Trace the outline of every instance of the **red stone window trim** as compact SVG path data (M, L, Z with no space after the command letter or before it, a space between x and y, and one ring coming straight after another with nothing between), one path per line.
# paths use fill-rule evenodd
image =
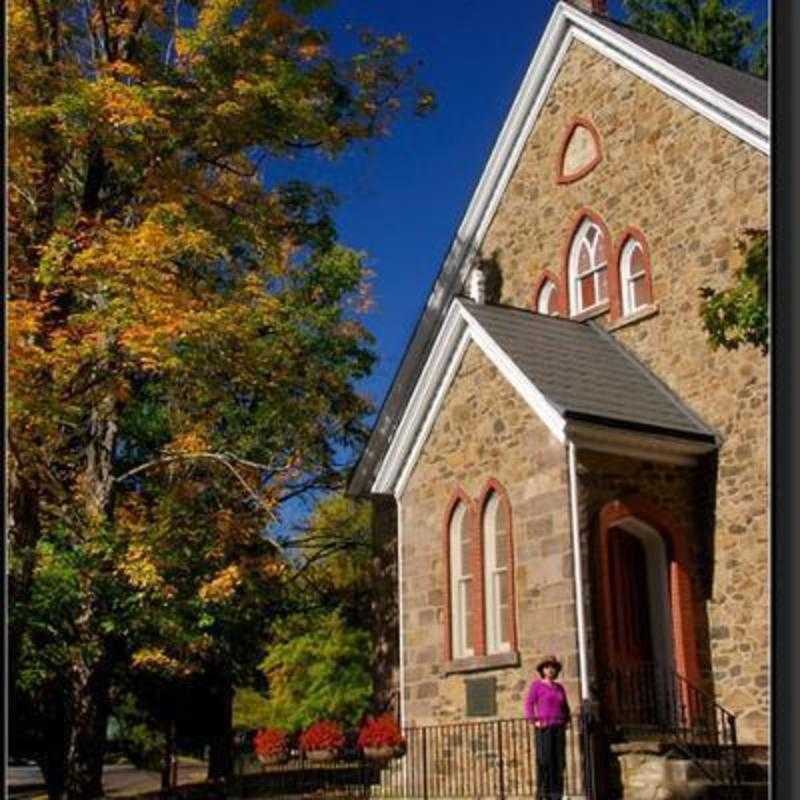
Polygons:
M603 218L591 208L583 207L577 212L568 229L569 233L563 246L561 267L563 304L571 317L589 314L596 309L600 311L618 289L614 286L619 272L611 268L613 251L612 238ZM583 249L587 249L588 268L581 272ZM595 234L589 234L590 227L595 230Z
M590 119L583 117L575 117L568 126L563 137L557 156L556 167L556 183L560 185L568 184L578 181L590 173L603 159L602 141L597 129ZM595 147L595 156L586 164L578 170L567 175L564 171L564 162L569 144L577 127L584 127L589 131L593 139Z
M652 309L654 300L652 278L652 264L650 252L646 237L640 229L630 225L622 234L615 249L616 279L612 282L613 290L611 294L611 320L636 316Z
M485 651L482 621L483 593L480 544L475 504L462 488L458 487L454 490L444 516L443 533L443 543L446 578L446 594L444 636L444 659L448 661L467 656L482 655ZM454 653L454 625L460 624L460 619L455 618L459 603L454 602L453 592L454 582L453 569L455 557L452 546L452 527L455 516L463 506L465 516L464 524L470 538L468 555L471 584L469 592L469 632L471 636L471 653Z
M556 275L548 269L543 270L534 287L532 298L532 310L538 313L548 313L540 308L543 301L543 292L548 290L552 286L555 293L554 299L555 305L549 313L556 315L566 315L566 310L563 293L561 290L560 282Z
M484 632L483 640L489 653L516 652L518 645L516 617L515 572L513 537L513 520L511 506L507 492L502 484L494 478L489 478L479 501L481 523L480 528L480 540L482 548L482 582L484 586L483 598ZM486 550L486 537L488 529L486 515L487 509L493 498L497 498L501 511L505 518L506 537L505 572L507 583L507 602L505 615L506 637L504 642L492 642L489 634L491 630L487 623L497 611L495 605L497 599L490 583L496 581L490 570L494 561ZM500 626L496 623L490 627L496 629Z

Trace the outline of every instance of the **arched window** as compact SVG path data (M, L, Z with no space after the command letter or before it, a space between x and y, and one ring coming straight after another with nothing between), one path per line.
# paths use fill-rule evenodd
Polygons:
M625 243L620 254L620 286L622 305L622 314L626 316L652 304L651 277L649 271L647 254L643 242L631 235Z
M451 591L451 635L452 657L459 658L474 655L472 595L474 587L471 564L472 537L470 527L470 515L465 502L459 502L452 513L449 527Z
M538 313L548 315L557 315L559 310L558 307L558 294L556 286L553 281L546 279L543 283L539 291L536 303L536 309Z
M579 227L572 243L569 260L569 286L570 306L572 314L578 314L603 304L608 298L608 244L604 233L600 226L587 217Z
M510 523L508 505L502 500L497 491L491 491L484 506L483 515L483 532L485 617L487 654L511 649L512 636L511 625L511 612Z

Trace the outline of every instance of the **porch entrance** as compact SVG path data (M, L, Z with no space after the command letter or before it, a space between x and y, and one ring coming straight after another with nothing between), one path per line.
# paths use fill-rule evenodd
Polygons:
M676 671L674 625L670 592L670 560L665 540L656 529L635 517L628 517L609 527L605 539L605 553L608 619L605 626L604 659L604 699L607 713L615 721L644 728L660 729L672 715L670 692L671 677Z

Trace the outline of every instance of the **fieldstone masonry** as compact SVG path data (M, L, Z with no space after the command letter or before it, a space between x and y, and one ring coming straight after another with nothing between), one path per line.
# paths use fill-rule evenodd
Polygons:
M708 607L713 675L719 701L739 716L739 734L743 742L766 743L768 723L768 564L767 519L768 363L757 350L711 351L699 319L699 287L725 288L742 259L735 245L744 228L768 225L768 159L761 153L581 43L573 42L532 132L482 245L485 254L491 254L502 271L503 303L531 308L533 289L545 268L557 274L563 287L562 265L568 241L583 208L588 207L604 219L616 248L625 229L634 225L645 234L650 249L655 307L648 316L631 323L610 320L608 312L598 318L722 437L718 467L701 479L714 485L716 496L711 518L713 546L713 583ZM585 178L570 184L557 184L557 156L564 132L576 116L590 119L601 137L603 159Z
M690 468L580 452L579 457L579 500L588 596L593 597L590 556L600 507L626 493L644 495L679 519L692 538L694 575L701 604L696 620L701 663L720 703L738 715L740 742L766 743L768 722L767 467L767 359L751 348L719 353L710 349L699 319L700 286L727 287L740 260L735 241L745 228L767 225L767 157L582 44L573 42L486 235L482 250L502 271L502 303L531 308L533 289L546 269L555 274L564 292L562 269L569 238L585 207L602 216L614 243L610 268L624 232L632 225L644 232L651 256L654 307L634 320L612 320L607 311L597 318L720 435L720 453ZM413 725L465 719L465 673L451 673L445 659L446 570L443 532L447 508L458 489L477 502L491 477L503 484L511 504L515 573L519 665L496 668L498 717L518 717L537 656L554 650L565 662L564 680L574 709L578 703L578 675L566 452L474 343L467 350L400 501L403 572L401 595L406 722ZM558 183L558 156L565 132L577 117L589 119L601 137L602 162L575 183ZM590 658L596 637L593 609L589 609Z
M504 487L510 500L514 544L519 666L492 670L497 679L497 717L521 717L524 698L538 656L556 651L565 663L564 682L574 708L578 702L576 638L565 451L474 343L466 353L400 501L403 569L401 599L404 624L405 714L409 725L463 720L465 715L464 679L476 673L447 674L449 665L444 661L445 641L446 566L444 562L444 515L457 487L476 500L492 477Z

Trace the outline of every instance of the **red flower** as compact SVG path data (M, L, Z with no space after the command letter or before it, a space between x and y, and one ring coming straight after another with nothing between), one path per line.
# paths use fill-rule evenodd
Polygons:
M260 757L280 756L287 752L287 736L283 731L276 729L262 729L255 735L253 743L254 752Z
M387 713L377 718L369 718L361 728L358 739L358 747L396 747L404 743L404 738L398 724L393 716Z
M305 731L301 735L299 740L301 749L305 751L324 750L338 750L344 745L345 741L344 732L341 725L333 721L320 721L312 725Z

